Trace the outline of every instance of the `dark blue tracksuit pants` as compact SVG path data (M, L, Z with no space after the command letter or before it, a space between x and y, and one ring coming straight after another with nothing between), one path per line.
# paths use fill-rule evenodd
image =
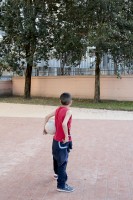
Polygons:
M64 188L67 180L67 175L66 170L68 159L68 155L71 148L72 150L72 142L68 142L64 144L63 142L60 142L53 140L52 150L53 158L54 171L57 175L58 173L57 186L59 188Z

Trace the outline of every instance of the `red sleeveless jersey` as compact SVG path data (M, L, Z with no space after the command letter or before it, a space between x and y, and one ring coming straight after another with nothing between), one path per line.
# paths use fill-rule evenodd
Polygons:
M57 109L55 113L55 122L56 132L54 136L54 140L61 142L63 142L63 141L65 138L65 136L62 125L63 122L67 112L69 109L69 108L61 106L58 108ZM68 129L69 141L71 141L70 130L71 129L72 115L69 120L67 125Z

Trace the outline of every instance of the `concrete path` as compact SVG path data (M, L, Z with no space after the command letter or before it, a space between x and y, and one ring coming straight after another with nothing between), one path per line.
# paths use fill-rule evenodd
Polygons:
M73 112L73 124L72 128L73 142L73 150L70 154L70 157L68 165L68 174L69 178L68 183L76 188L75 192L68 194L60 193L56 191L56 182L53 178L52 161L51 150L52 136L49 135L45 136L42 135L43 125L43 117L48 113L52 111L56 107L44 106L5 104L1 103L0 106L0 200L60 200L58 199L68 200L133 200L133 120L133 112L123 112L99 110L72 108Z
M58 107L52 106L34 105L18 104L0 103L0 116L3 117L21 117L40 118L44 118L45 115L51 112L57 108ZM109 120L133 120L133 111L129 112L130 111L117 111L92 109L78 108L73 108L72 106L73 118L76 119L95 119L104 120L102 119Z

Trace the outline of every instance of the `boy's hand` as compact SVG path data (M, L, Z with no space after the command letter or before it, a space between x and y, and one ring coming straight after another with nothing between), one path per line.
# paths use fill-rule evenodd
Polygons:
M63 141L63 143L65 143L69 142L69 137L66 137Z

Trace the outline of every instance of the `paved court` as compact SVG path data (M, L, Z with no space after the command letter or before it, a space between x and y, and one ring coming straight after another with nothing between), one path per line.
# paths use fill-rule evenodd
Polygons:
M73 124L72 128L73 142L74 143L73 150L70 154L70 157L67 171L69 178L68 183L76 188L75 192L68 194L60 193L56 191L56 182L53 178L52 161L51 150L52 136L48 135L46 136L42 135L43 123L43 116L44 116L56 107L45 106L19 105L1 103L0 106L0 200L72 200L133 200L133 112L121 112L101 110L93 110L73 108Z

